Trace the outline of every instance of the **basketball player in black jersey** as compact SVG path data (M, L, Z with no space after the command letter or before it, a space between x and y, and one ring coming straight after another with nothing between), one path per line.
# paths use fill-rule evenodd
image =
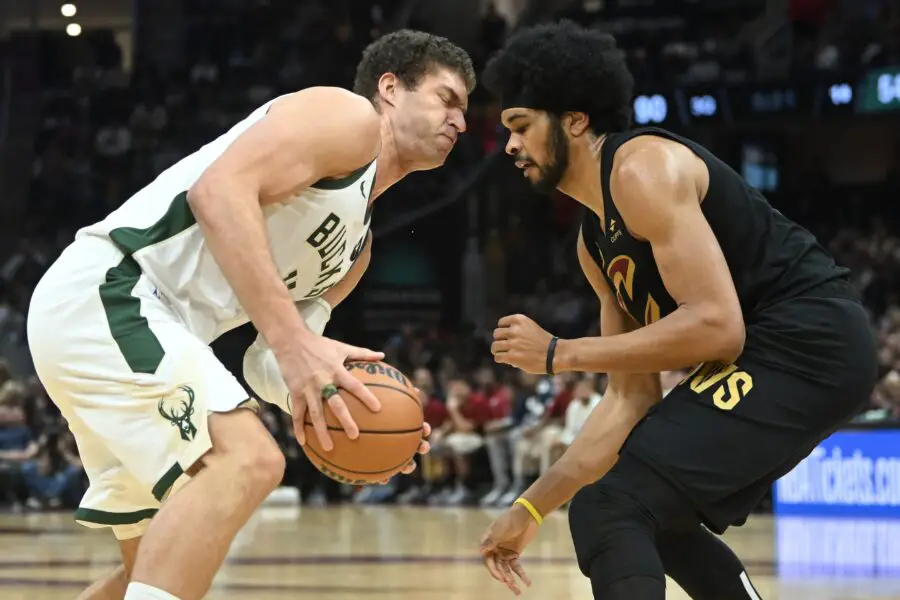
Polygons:
M876 373L875 347L868 316L848 282L848 271L838 266L812 235L783 216L729 167L700 145L659 128L631 128L632 78L611 36L563 22L518 32L489 64L484 78L503 103L502 122L512 132L506 149L537 189L562 191L587 207L576 254L601 303L601 337L559 340L523 315L504 317L495 331L492 351L497 361L534 373L609 372L609 388L570 448L483 536L481 551L491 575L518 591L516 575L528 584L518 559L545 516L570 500L569 521L580 570L591 580L595 598L606 600L663 600L667 573L695 600L759 599L738 557L715 535L743 522L775 480L788 472L824 438L854 415L872 392ZM658 372L691 367L690 374L662 400Z

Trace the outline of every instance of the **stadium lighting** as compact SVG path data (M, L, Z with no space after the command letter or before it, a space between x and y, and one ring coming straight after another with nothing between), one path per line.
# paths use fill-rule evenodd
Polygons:
M63 16L69 18L75 16L77 12L77 8L75 4L70 3L66 3L61 6L60 11Z
M82 31L82 27L77 23L71 23L66 26L66 32L69 36L74 37L79 36Z

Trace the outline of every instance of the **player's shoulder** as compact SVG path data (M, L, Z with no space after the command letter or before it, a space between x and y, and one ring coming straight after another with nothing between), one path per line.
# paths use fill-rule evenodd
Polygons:
M350 136L358 143L365 141L375 144L380 141L380 118L372 102L364 97L343 88L326 86L315 86L284 95L273 102L269 111L271 117L305 128L326 128L333 134Z
M610 175L610 185L614 193L632 194L650 191L654 188L677 185L691 175L689 167L691 152L686 146L674 140L652 135L636 135L617 147Z

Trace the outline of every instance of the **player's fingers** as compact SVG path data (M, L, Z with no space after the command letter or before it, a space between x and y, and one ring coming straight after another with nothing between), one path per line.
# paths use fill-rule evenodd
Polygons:
M423 426L423 437L427 437L431 435L432 431L432 429L429 423L424 421Z
M352 414L341 396L338 394L333 396L327 401L328 407L338 420L347 436L351 439L357 439L359 435L359 429L353 418Z
M492 577L496 580L500 582L505 583L503 576L498 567L495 556L492 554L487 554L483 556L483 561L487 569Z
M493 339L498 340L508 339L509 335L510 335L510 331L508 327L497 327L493 332Z
M408 475L414 472L416 468L416 464L415 461L411 461L401 469L401 473Z
M531 587L531 581L518 559L515 559L509 562L510 566L513 571L527 587Z
M338 380L338 385L353 395L372 411L377 413L381 408L381 404L377 397L359 380L346 371L337 374Z
M299 445L305 445L306 441L305 423L306 419L306 404L305 395L295 395L291 394L291 399L292 415L294 423L295 436Z
M521 316L517 314L515 315L508 315L503 317L498 320L498 327L507 327L517 322Z
M419 445L417 453L422 455L426 454L430 451L431 447L430 443L428 441L422 440Z
M510 347L510 342L506 340L501 340L495 341L491 344L491 353L495 355L502 352L507 352Z
M350 360L375 361L380 361L385 357L384 353L365 348L348 345L344 344L344 348L346 353L346 358Z
M516 595L521 595L521 590L519 589L509 563L507 560L499 559L498 562L506 584L509 589Z
M323 450L328 451L333 450L333 443L328 432L323 410L321 397L318 396L319 392L315 390L308 390L306 394L307 407L309 414L309 420L313 427L321 445Z

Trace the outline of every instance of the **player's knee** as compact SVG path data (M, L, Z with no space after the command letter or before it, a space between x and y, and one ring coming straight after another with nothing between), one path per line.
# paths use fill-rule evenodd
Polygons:
M605 552L621 552L623 546L629 546L627 539L635 536L639 538L652 537L655 526L652 517L635 501L628 495L601 480L583 488L575 495L570 504L568 514L569 525L579 567L583 574L590 576L591 566L595 558Z
M210 415L210 428L213 444L212 456L209 463L215 466L217 462L246 487L253 495L266 494L277 487L283 479L286 463L284 454L256 416L249 411L243 410L232 413Z
M286 466L285 458L283 453L274 442L261 444L242 457L235 457L237 465L242 475L257 489L267 493L278 486L282 480Z

